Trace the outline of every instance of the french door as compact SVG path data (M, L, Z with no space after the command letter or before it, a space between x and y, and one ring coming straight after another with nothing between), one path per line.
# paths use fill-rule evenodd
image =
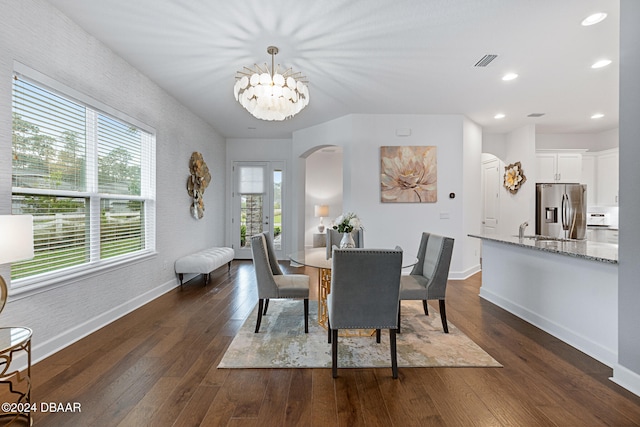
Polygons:
M284 203L283 194L284 162L234 162L233 167L232 218L232 245L237 259L248 259L252 258L250 237L267 230L273 238L277 258L282 259L284 255L284 238L285 233L282 207Z

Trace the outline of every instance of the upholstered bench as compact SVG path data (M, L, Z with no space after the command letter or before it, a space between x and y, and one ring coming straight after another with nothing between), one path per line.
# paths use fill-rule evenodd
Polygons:
M229 271L235 254L233 248L223 247L214 247L206 249L193 254L182 257L175 261L175 272L178 274L181 287L183 284L183 275L188 273L205 275L205 286L209 281L211 272L228 263L228 267Z

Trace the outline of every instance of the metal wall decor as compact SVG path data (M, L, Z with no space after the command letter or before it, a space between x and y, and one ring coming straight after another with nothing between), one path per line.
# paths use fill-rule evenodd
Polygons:
M516 162L505 167L504 181L503 183L504 187L512 194L516 194L519 189L524 182L526 182L526 178L522 169L521 162Z
M192 216L196 219L201 219L204 215L204 206L203 195L205 190L209 184L211 177L208 167L205 162L201 153L197 152L193 152L189 164L190 174L187 184L187 188L189 195L193 198L190 210Z

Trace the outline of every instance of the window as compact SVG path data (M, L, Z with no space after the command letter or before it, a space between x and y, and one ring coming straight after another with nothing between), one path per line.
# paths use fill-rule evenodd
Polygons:
M45 77L46 84L18 73L13 83L12 174L12 214L33 214L35 259L12 264L12 283L16 286L46 277L102 266L155 251L155 136L153 132L120 113L87 98L64 86Z

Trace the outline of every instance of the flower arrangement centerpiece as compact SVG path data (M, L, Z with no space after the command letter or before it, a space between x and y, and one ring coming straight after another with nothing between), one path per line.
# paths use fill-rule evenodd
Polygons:
M342 248L351 248L355 247L355 243L351 234L352 231L360 229L363 229L362 223L356 214L349 211L348 213L340 215L334 222L333 229L334 229L343 234L342 241L341 239L340 246Z

